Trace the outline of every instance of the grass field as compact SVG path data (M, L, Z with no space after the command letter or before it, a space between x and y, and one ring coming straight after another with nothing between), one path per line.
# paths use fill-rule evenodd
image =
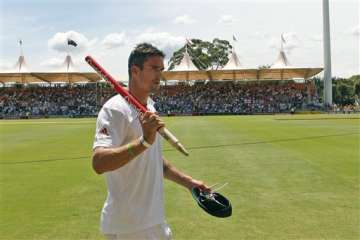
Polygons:
M175 239L360 239L360 191L359 187L360 155L360 115L277 115L271 116L239 116L183 117L164 118L168 126L191 152L187 159L165 143L164 155L178 167L194 177L204 180L209 184L229 182L228 186L220 191L231 200L233 207L233 216L226 219L218 219L205 214L196 204L188 191L167 180L165 188L167 220L172 229ZM99 229L99 214L106 195L106 188L103 176L96 175L92 170L90 161L95 119L49 119L45 120L26 120L0 121L0 239L102 239Z

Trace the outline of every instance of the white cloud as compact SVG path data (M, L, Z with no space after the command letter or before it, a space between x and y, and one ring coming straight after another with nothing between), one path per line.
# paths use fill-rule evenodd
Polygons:
M107 35L104 39L101 44L107 49L111 49L119 47L124 46L126 42L126 37L124 32L120 33L112 33Z
M64 59L56 58L52 58L48 60L46 60L40 63L40 66L49 67L50 67L54 68L62 66L63 62L64 64L65 58Z
M250 36L250 38L259 39L266 39L270 37L271 36L270 33L266 32L257 32L259 31L252 33Z
M356 26L350 29L350 31L349 31L351 35L359 37L360 35L360 25L359 25L357 26Z
M12 64L8 62L2 61L0 61L0 69L3 70L9 70L13 68L14 68L15 64L15 62Z
M236 19L236 18L231 15L222 15L219 20L218 22L221 23L226 24L228 25L233 23L239 20Z
M179 16L174 19L174 23L179 24L191 24L195 22L195 19L194 19L188 15L186 13L185 15Z
M87 48L92 48L94 46L96 46L94 45L98 42L98 38L93 38L95 39L90 40L87 45Z
M75 31L70 31L66 32L59 32L55 34L52 38L48 40L48 47L59 52L67 52L78 53L83 52L93 45L97 42L97 39L89 40L82 34ZM75 47L71 45L68 45L68 39L70 39L76 42L77 46Z
M180 36L174 36L167 32L149 32L139 35L135 40L139 43L143 42L147 42L152 44L160 49L165 53L168 58L171 57L172 53L178 49L185 44L185 38Z
M315 34L317 35L313 35L309 37L310 42L311 41L318 42L322 42L323 40L323 36L320 34Z
M58 56L51 58L40 63L40 66L50 69L57 71L68 71L66 61L67 56L63 54L58 54ZM79 55L74 57L70 54L72 64L69 66L69 70L72 71L77 71L79 70L78 67L82 67L82 66L86 65L84 60L83 56Z

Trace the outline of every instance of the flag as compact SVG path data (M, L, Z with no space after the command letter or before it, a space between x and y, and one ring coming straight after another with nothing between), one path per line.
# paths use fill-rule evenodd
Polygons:
M77 44L74 40L70 39L68 39L68 43L67 41L68 45L71 45L75 47L77 46Z
M281 35L281 39L283 43L286 43L285 39L282 33Z
M20 46L21 44L22 46L22 42L23 43L21 39L19 41Z
M233 40L236 41L238 40L236 38L234 34L233 36Z

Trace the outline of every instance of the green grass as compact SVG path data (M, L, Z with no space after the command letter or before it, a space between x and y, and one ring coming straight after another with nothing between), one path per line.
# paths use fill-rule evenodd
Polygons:
M240 116L184 117L164 118L168 127L190 151L190 157L184 157L165 143L164 154L173 164L187 173L210 184L229 182L228 186L219 191L231 200L233 207L233 216L225 219L214 218L204 213L196 204L187 190L166 180L165 191L167 220L172 229L175 239L360 239L360 191L359 187L360 155L360 115L281 115L276 116ZM92 171L90 157L96 119L49 119L44 120L0 121L0 239L103 239L99 231L99 214L106 195L105 179Z

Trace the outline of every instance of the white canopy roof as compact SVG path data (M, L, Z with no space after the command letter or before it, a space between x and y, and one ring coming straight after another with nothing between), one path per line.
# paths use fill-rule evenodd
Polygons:
M165 80L224 80L288 80L296 78L300 78L307 79L319 73L324 69L320 68L295 68L287 67L285 68L254 69L215 70L201 71L164 71L162 74L162 79Z
M171 79L172 80L192 80L207 79L208 77L206 71L200 70L195 66L190 57L190 56L186 50L182 59L180 63L173 68L172 70L166 71L165 75L162 75L163 79L168 79L165 77L166 73L170 73Z
M276 60L271 66L271 68L293 68L290 63L286 56L285 52L281 49L278 56Z
M242 66L236 53L234 49L229 55L229 60L226 65L221 69L223 70L227 70L242 69Z
M71 56L68 54L65 58L64 62L63 63L60 68L60 71L63 72L77 72L77 69L76 69Z
M34 83L44 82L48 83L57 82L69 83L84 82L97 82L102 79L97 73L93 72L19 72L0 72L0 83L23 83L21 84L30 83Z
M190 57L187 51L185 51L184 55L179 65L177 65L171 70L169 71L198 71L199 69L195 66Z
M25 59L26 58L22 55L20 55L17 62L16 63L14 67L11 71L16 72L29 72Z

